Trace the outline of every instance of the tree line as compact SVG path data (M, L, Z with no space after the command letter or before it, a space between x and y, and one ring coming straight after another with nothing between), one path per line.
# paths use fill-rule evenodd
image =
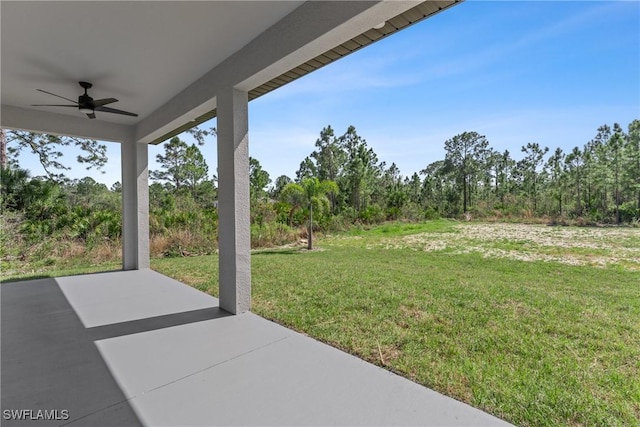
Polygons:
M520 159L514 158L508 150L500 152L492 148L486 136L472 131L456 135L444 142L445 157L410 175L403 176L396 164L386 165L351 125L339 136L330 125L322 129L312 152L302 160L294 178L281 174L274 181L256 158L250 158L249 167L252 226L259 230L269 226L305 227L310 248L313 228L328 231L345 229L354 224L371 224L389 220L419 221L440 217L508 218L519 219L543 218L560 222L624 224L640 222L640 120L634 120L624 129L618 124L600 126L591 140L567 153L532 142L521 147ZM166 155L156 158L164 171L154 174L156 178L164 177L166 190L179 189L173 162L169 162L174 145L181 143L184 150L188 147L176 138L167 144ZM205 172L203 158L190 164L186 155L176 157L183 160L184 178L189 167ZM193 198L200 197L194 190Z
M424 177L422 184L422 201L439 207L441 213L448 215L471 212L484 216L493 212L500 215L521 213L530 216L544 216L558 218L583 218L591 222L620 224L640 220L640 120L634 120L625 131L619 124L605 125L598 128L595 136L582 147L575 147L566 154L560 147L552 150L537 143L529 143L521 147L522 156L520 160L513 159L509 151L499 152L491 148L487 139L475 132L464 132L445 142L446 155L444 160L433 162L419 173Z
M640 222L640 120L634 120L624 129L619 124L599 126L593 139L567 153L532 142L522 146L520 158L516 159L509 151L499 152L492 148L487 137L472 131L460 133L444 142L445 158L428 164L421 170L405 176L394 163L386 165L352 125L338 135L330 125L321 130L312 152L301 161L294 178L282 175L273 180L257 159L249 158L252 245L257 246L278 245L305 238L311 248L313 230L330 231L343 230L357 224L372 224L390 220L420 221L437 217L514 219L545 218L549 220L618 224ZM8 130L0 140L0 204L3 220L1 257L7 256L8 247L28 247L45 242L78 241L97 247L109 243L118 248L121 231L121 185L117 182L110 188L90 178L71 180L63 174L68 167L62 161L62 148L73 145L81 150L77 160L90 168L102 168L106 163L106 148L96 141ZM217 247L217 182L199 148L207 140L215 136L215 129L194 128L190 132L196 142L189 145L177 136L164 144L164 153L157 156L158 169L150 171L149 201L152 249L156 254L175 255L214 252ZM17 163L18 153L26 150L37 156L45 171L45 177L33 177Z
M308 177L335 182L340 190L330 195L330 213L365 222L396 219L419 220L435 216L456 217L465 216L482 217L545 217L559 219L581 219L587 222L618 224L640 221L640 120L633 120L625 131L619 124L599 126L593 139L567 153L560 148L553 149L531 142L521 147L521 158L516 160L508 150L500 152L492 148L487 137L476 132L464 132L444 141L445 157L410 175L403 176L395 164L386 165L352 126L339 137L330 126L323 129L315 144L315 150L301 162L294 180L299 183ZM279 176L269 192L271 199L280 200L281 191L292 180L286 176Z

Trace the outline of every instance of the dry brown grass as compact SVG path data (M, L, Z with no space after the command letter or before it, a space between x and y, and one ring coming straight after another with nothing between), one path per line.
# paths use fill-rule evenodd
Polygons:
M44 273L54 268L64 269L73 268L78 265L88 267L118 262L122 259L121 239L112 240L107 239L87 244L83 240L64 238L46 238L30 244L23 242L22 246L16 250L20 253L16 256L4 257L2 261L2 276L6 277L28 273L33 274Z
M202 235L185 228L175 228L169 230L162 234L154 234L150 236L150 253L152 257L177 256L186 256L205 255L215 253L217 249L217 241L215 236Z
M300 229L291 228L283 224L274 222L270 223L266 223L262 226L252 225L251 230L251 248L269 248L278 247L290 244L299 240L299 237L303 231ZM306 230L304 234L306 237Z
M94 246L89 252L91 259L94 263L99 263L111 261L118 261L122 259L122 247L121 240L119 239L114 241L110 240L104 240L99 244Z
M170 245L170 241L169 237L165 235L156 234L151 236L150 237L150 253L151 257L160 257L164 255L167 251Z

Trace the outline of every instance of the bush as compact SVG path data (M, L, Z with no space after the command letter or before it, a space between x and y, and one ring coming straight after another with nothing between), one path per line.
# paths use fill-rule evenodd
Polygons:
M433 220L440 219L441 217L440 213L432 207L429 207L425 210L424 215L424 219L427 220Z
M256 201L251 204L250 214L250 218L251 224L256 224L260 226L266 223L274 222L278 216L278 213L275 208L274 204L264 201Z
M621 223L633 223L635 219L636 221L640 221L640 213L636 209L635 203L631 202L626 202L620 206L619 210L620 218Z
M386 208L386 220L391 221L398 220L401 216L401 208L394 206Z
M322 218L319 222L319 227L325 232L340 232L345 231L351 228L352 222L346 217L342 214L337 214L339 215L326 216Z
M405 220L415 222L421 221L424 217L424 211L419 205L415 203L411 202L404 204L402 208L400 213L400 217Z
M359 219L365 224L375 224L380 223L385 221L386 217L385 213L382 208L377 205L371 205L366 208L359 213Z
M355 224L359 218L359 213L353 207L349 206L342 210L340 214L344 219L346 221L351 224Z
M24 221L24 218L22 214L18 212L4 212L0 221L0 261L19 259L22 254L21 248L24 246L24 239L21 230L21 225Z
M284 224L274 221L261 224L263 225L253 224L251 226L251 248L261 248L279 246L296 242L297 238L297 234L295 230Z

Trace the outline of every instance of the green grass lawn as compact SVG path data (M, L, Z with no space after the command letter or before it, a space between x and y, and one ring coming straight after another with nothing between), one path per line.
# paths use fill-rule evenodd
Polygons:
M256 251L252 257L253 310L258 314L302 332L516 424L524 426L587 425L640 425L640 259L634 258L640 248L640 229L589 230L538 226L496 230L484 224L436 221L421 225L390 225L328 237L318 242L318 250L310 251L296 248ZM153 259L152 268L211 294L217 295L217 256Z
M607 268L567 265L555 262L513 260L509 258L484 257L482 253L456 253L446 249L427 252L384 242L389 236L401 240L414 233L439 233L446 237L458 234L449 222L436 222L423 227L395 225L328 238L319 243L319 250L311 252L295 249L258 251L252 257L253 309L256 313L307 334L518 425L637 425L640 421L640 272L615 265ZM153 268L216 296L217 290L217 257L211 257L154 260Z

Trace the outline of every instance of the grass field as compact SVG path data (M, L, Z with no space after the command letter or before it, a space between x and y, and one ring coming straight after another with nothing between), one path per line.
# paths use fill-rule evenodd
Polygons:
M326 238L318 244L319 250L310 252L296 248L255 252L252 258L254 312L293 328L514 423L522 426L589 425L636 425L640 424L640 231L636 229L589 229L506 224L467 224L441 221L418 225L389 225ZM182 259L164 259L153 262L155 269L216 296L217 288L217 260L214 256Z
M252 257L253 309L256 313L293 328L521 426L590 425L640 425L640 229L551 227L536 225L466 223L435 221L420 225L394 224L324 238L312 252L296 247L255 252ZM216 296L217 292L217 256L151 260L154 269Z

